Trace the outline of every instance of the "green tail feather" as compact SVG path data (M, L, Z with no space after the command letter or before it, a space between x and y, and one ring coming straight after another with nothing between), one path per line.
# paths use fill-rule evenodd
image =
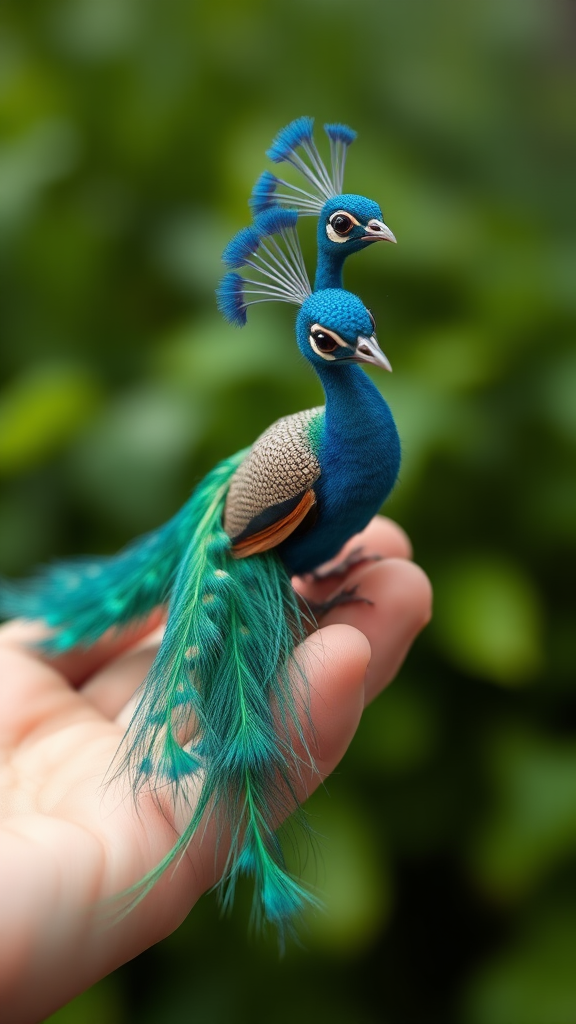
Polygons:
M76 646L89 647L110 628L120 629L145 617L158 605L168 601L180 564L203 513L203 507L196 491L174 517L157 529L135 540L116 555L108 557L79 558L45 567L37 577L19 582L0 581L0 616L43 620L55 631L41 646L50 653L62 652ZM215 473L228 480L244 456L243 450L215 469Z
M303 618L288 575L275 551L238 560L232 557L230 541L221 524L228 482L237 462L227 460L206 477L193 494L198 518L173 586L166 633L156 660L142 688L140 700L113 768L113 779L127 770L135 795L144 787L154 790L168 786L187 795L191 781L201 772L202 783L199 798L186 830L165 859L130 892L134 900L140 899L185 849L208 814L214 814L232 842L221 889L224 905L231 905L238 876L248 874L255 878L254 917L274 922L281 931L305 904L317 902L287 871L275 830L276 824L298 806L292 785L303 764L294 749L294 737L310 763L301 723L307 719L306 702L297 700L288 667L296 645L305 637Z

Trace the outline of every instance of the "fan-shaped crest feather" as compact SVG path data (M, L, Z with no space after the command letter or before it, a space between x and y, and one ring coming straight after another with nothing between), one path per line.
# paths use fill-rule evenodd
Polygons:
M325 124L324 129L330 140L337 142L340 142L347 146L351 144L357 137L357 134L354 130L343 124L337 123L332 124Z
M231 271L224 276L216 291L218 309L229 323L242 327L246 324L247 316L247 309L244 294L245 282L241 275Z
M254 187L250 201L251 208L257 213L273 207L294 207L300 215L311 216L320 213L326 200L342 194L347 148L356 137L356 133L346 125L339 123L328 123L323 126L330 142L331 172L330 175L313 138L313 117L300 117L278 132L267 154L275 163L288 162L307 180L309 191L267 172L262 174Z
M225 264L232 269L239 268L245 265L250 256L256 252L260 243L260 238L257 231L250 225L239 230L226 246L222 255L222 259Z
M274 174L266 170L259 177L253 188L249 202L249 205L254 214L256 215L271 207L275 206L276 202L275 193L280 181Z
M298 218L298 212L293 209L287 209L275 207L262 212L255 217L253 223L253 227L261 239L275 234L279 234L287 230L296 226Z
M312 141L314 118L303 116L293 121L278 132L267 152L267 156L275 163L281 163L292 155L294 150L306 140Z
M296 228L298 214L296 210L274 206L261 212L255 217L252 225L238 232L224 250L223 259L228 266L238 268L252 268L258 276L246 277L233 273L226 274L216 291L218 307L227 321L240 327L246 323L247 306L265 301L286 301L299 305L312 293L305 268Z

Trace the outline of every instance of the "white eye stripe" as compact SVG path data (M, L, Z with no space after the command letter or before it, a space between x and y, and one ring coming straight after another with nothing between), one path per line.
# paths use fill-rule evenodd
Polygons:
M332 222L339 216L345 216L351 223L351 230L353 226L358 226L360 222L351 214L347 211L343 209L334 212L330 217L326 225L326 233L329 239L334 242L341 243L348 241L349 234L344 234L338 233L332 225Z
M312 325L310 331L312 336L315 332L320 331L329 336L338 345L343 348L347 348L354 349L354 346L350 344L343 339L334 331L330 329L327 329L320 324L316 323Z
M335 331L327 329L320 324L314 323L310 329L309 342L314 352L322 358L329 361L333 361L337 358L333 351L323 351L319 346L316 339L320 333L341 348L349 349L354 351L354 346L348 343L338 335Z
M343 236L338 234L329 222L326 225L326 233L328 238L332 241L338 243L345 243L349 240L349 236Z

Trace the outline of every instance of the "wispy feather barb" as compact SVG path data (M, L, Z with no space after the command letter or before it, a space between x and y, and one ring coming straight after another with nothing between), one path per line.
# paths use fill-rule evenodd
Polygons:
M197 504L193 495L173 518L156 530L138 538L114 556L72 559L42 568L38 575L27 580L16 582L0 581L0 616L43 620L55 632L42 643L43 649L57 654L76 646L90 647L109 629L120 629L146 617L153 609L167 600L191 534L197 527Z
M232 557L230 541L221 524L229 481L247 453L243 450L217 466L199 485L181 512L160 529L137 540L114 557L69 562L47 568L41 576L22 585L0 586L0 601L3 613L44 619L56 632L44 645L53 653L92 644L111 626L119 628L149 613L155 606L170 599L168 626L157 657L141 689L137 709L109 774L108 784L127 773L135 800L142 790L182 795L190 806L190 823L165 859L127 894L125 912L145 895L168 867L178 859L208 816L214 815L231 846L221 887L223 903L230 906L238 877L245 873L255 878L254 918L277 924L280 938L303 905L317 902L288 872L273 825L298 807L292 784L301 772L303 755L311 763L302 729L307 713L304 685L297 689L289 677L289 667L296 644L304 638L303 618L288 573L274 550L241 561ZM298 742L303 754L296 754L293 743Z
M112 771L111 780L128 773L135 796L142 790L169 786L174 797L180 792L191 804L190 820L180 839L160 864L129 893L131 905L148 892L168 866L182 854L207 816L215 815L231 843L221 890L225 906L232 901L237 878L243 873L255 877L254 916L277 924L281 933L304 904L317 902L287 871L273 825L297 806L292 782L302 771L292 735L305 753L307 749L301 723L307 716L306 706L299 707L288 669L296 645L305 635L303 619L288 574L274 550L242 560L232 557L231 543L221 524L229 480L244 453L224 461L194 491L196 529L191 535L174 584L166 632L157 657L140 692L140 700Z
M298 210L300 215L318 215L326 200L342 193L347 148L356 137L356 133L347 126L339 123L325 124L324 129L330 141L331 165L331 175L322 159L313 137L314 118L300 117L279 131L266 154L276 163L287 162L302 174L313 191L305 190L268 172L264 172L257 181L251 196L250 205L255 214L273 206L289 206Z
M356 132L345 125L338 123L333 124L325 124L324 129L330 141L330 146L332 170L332 178L337 195L343 192L344 175L347 150L348 146L354 141L357 136Z
M249 227L241 229L227 245L223 254L223 260L231 268L251 267L258 276L244 277L236 273L229 273L222 279L216 293L218 307L227 321L242 327L246 322L247 307L258 302L271 301L285 301L300 305L312 293L296 231L298 214L296 210L273 206L260 212Z
M244 295L245 281L242 276L234 272L229 272L222 279L216 291L217 305L219 310L228 322L237 326L245 326L247 318L247 302Z
M230 241L225 248L222 257L223 262L230 268L239 268L245 265L252 254L256 252L260 243L260 238L258 232L251 226L240 229L237 233Z
M292 158L294 150L306 142L311 142L313 138L314 118L306 116L298 118L279 130L266 154L273 161L278 163Z

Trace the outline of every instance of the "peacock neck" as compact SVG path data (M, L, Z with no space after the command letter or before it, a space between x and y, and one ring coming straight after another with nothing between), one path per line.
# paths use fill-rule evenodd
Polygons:
M336 288L340 289L343 287L342 278L342 273L345 256L334 244L329 252L318 246L318 252L317 267L314 285L314 291L323 290L329 288Z
M302 535L296 533L282 545L281 553L291 573L302 574L333 558L350 537L363 529L378 511L396 481L400 460L400 444L391 411L375 385L361 367L352 363L318 365L314 362L325 393L326 407L316 452L320 465L320 475L314 486L317 503L317 516L314 526Z
M371 426L380 428L389 422L393 422L389 408L381 394L365 371L357 364L349 363L335 367L328 364L316 367L326 398L325 429L327 437L364 437Z

